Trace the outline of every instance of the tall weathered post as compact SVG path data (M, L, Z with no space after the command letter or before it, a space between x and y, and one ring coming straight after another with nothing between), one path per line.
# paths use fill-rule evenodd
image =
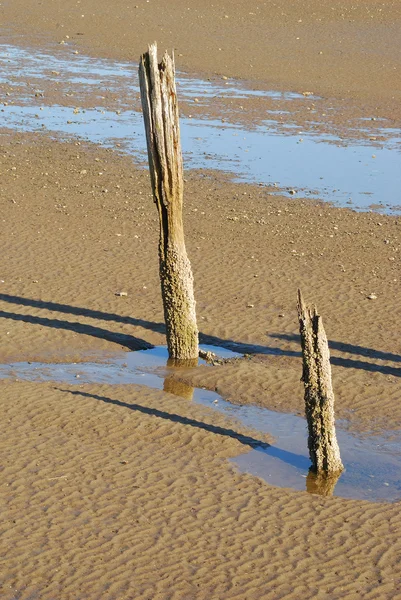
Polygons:
M176 91L174 58L165 53L159 65L157 59L157 46L155 42L141 57L139 67L139 76L143 114L146 134L150 174L153 194L158 211L160 224L159 253L160 277L166 329L168 350L170 358L184 360L197 358L199 351L192 272L185 246L182 214L183 200L183 165L180 141L179 118Z
M313 471L318 474L332 474L339 473L344 469L341 459L335 431L334 402L334 395L332 385L330 357L327 337L323 327L322 318L318 315L316 308L310 309L305 306L300 290L298 290L298 311L303 359L303 379L305 390L305 409L308 426L308 446Z

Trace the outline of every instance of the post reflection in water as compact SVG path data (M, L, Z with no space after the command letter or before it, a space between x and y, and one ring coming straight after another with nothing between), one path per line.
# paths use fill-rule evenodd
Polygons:
M168 359L166 363L167 370L167 374L164 378L163 391L177 396L186 400L192 401L194 397L195 388L189 384L177 379L177 372L185 373L186 370L196 367L198 363L197 359L189 360ZM327 497L332 496L341 473L326 475L328 474L317 474L310 469L306 479L306 491L309 493ZM283 460L282 453L278 452L278 456ZM270 432L274 435L274 431Z
M331 474L317 474L311 470L310 470L306 479L306 491L310 493L328 497L333 495L336 485L340 477L342 472Z
M233 404L227 401L214 391L189 385L185 380L190 381L198 361L167 361L167 347L155 347L150 349L125 353L113 359L100 355L98 362L66 363L25 362L0 364L0 379L16 379L26 381L64 383L74 386L78 384L136 384L165 391L183 399L213 410L226 417L231 424L226 428L197 420L175 414L173 398L171 410L166 412L108 399L107 401L148 414L149 409L164 418L171 418L185 424L238 439L251 448L248 453L243 452L229 460L240 470L265 480L270 486L291 488L329 497L333 495L351 499L366 500L372 502L395 502L401 499L401 432L385 430L381 436L357 436L346 430L340 430L339 441L346 468L341 476L323 477L309 471L310 465L307 449L306 421L298 415L277 412L260 406ZM205 351L210 351L224 358L237 358L238 354L213 346L202 346ZM242 425L253 432L251 439L240 433ZM270 445L265 442L267 434L276 438Z
M179 381L172 376L169 376L164 379L163 391L167 392L188 400L193 400L194 388L185 382Z
M176 379L174 374L164 377L163 391L167 392L191 401L193 399L194 387L182 381ZM196 367L198 363L198 359L183 360L171 359L167 359L167 368L176 371Z

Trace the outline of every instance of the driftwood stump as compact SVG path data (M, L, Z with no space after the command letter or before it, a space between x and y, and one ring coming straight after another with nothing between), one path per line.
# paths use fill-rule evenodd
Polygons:
M305 409L308 426L308 447L313 471L318 474L332 474L339 473L344 469L341 459L335 431L334 402L334 395L332 385L330 357L327 338L322 321L315 308L311 310L305 306L300 290L298 290L298 311L303 359L303 373L302 378L305 388Z
M157 47L156 43L149 47L149 51L141 56L139 68L139 76L143 114L146 134L150 174L153 194L158 211L160 224L159 253L160 276L169 358L185 360L196 358L198 354L198 331L196 319L192 269L185 248L182 213L183 201L183 165L180 141L179 118L176 91L174 58L165 53L159 65L157 59Z

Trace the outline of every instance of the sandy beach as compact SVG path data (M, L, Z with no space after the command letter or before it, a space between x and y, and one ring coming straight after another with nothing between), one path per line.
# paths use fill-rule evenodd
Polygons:
M374 502L319 495L271 485L257 477L238 471L231 459L263 443L274 444L274 431L270 436L184 397L186 389L207 388L236 405L253 405L283 413L304 414L296 301L297 288L322 314L331 350L337 418L360 439L398 438L401 432L400 337L400 216L333 206L323 198L272 192L271 186L236 182L227 173L204 169L188 169L185 174L185 228L187 248L194 274L200 341L244 353L247 359L179 371L164 391L139 385L21 381L18 375L0 381L2 416L0 597L5 600L190 600L331 598L378 600L401 598L400 502ZM3 110L0 125L1 222L2 260L0 275L0 364L31 362L62 363L104 362L117 355L165 344L157 258L158 223L147 170L127 153L72 137L12 129ZM210 81L235 79L252 89L300 93L281 119L278 126L302 126L351 139L369 140L384 122L388 131L400 130L401 1L344 3L323 1L247 3L138 1L137 6L120 0L28 3L17 0L0 4L3 43L65 57L79 55L134 62L155 38L160 49L173 48L179 70ZM99 102L95 91L81 91L72 99L46 81L38 98L18 73L13 81L0 81L0 103L17 105L27 87L34 106L113 107L126 99L107 89ZM208 104L182 102L182 113L220 115L244 127L253 126L275 100L255 98ZM309 116L302 92L316 94L316 112ZM368 132L358 130L359 120L375 118Z

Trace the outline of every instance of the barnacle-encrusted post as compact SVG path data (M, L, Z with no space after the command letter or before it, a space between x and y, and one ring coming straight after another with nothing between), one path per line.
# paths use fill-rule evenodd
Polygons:
M155 42L140 59L139 74L141 97L147 144L152 189L159 216L160 229L159 248L160 277L166 329L168 350L170 358L184 360L197 358L199 351L192 272L185 246L182 214L183 200L183 165L180 141L179 118L176 91L174 58L165 53L159 65L157 59L157 46Z
M332 474L339 473L344 469L341 459L335 431L334 402L334 395L332 385L330 358L327 336L323 327L322 319L318 314L316 308L310 309L305 306L300 290L298 290L298 310L303 360L303 379L305 390L305 409L308 426L308 447L313 471L318 474Z

